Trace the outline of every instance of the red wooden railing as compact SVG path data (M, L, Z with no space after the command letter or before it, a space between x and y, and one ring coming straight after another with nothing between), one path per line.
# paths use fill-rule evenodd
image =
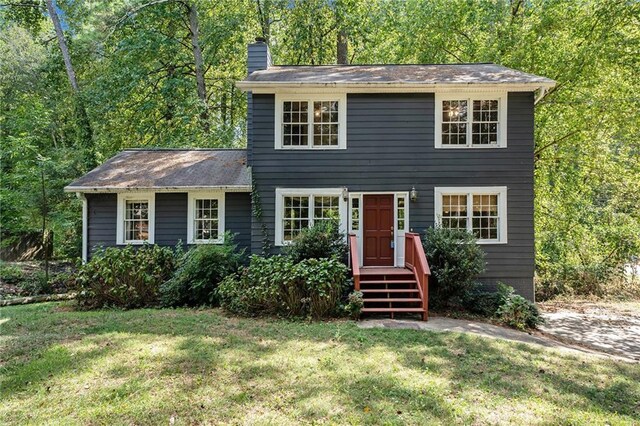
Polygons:
M417 282L420 296L422 300L423 307L425 311L423 315L423 319L426 320L428 316L428 288L429 276L431 275L428 263L420 238L419 234L406 232L405 235L405 267L413 271Z
M360 291L360 272L358 252L357 239L356 234L349 234L348 239L349 242L350 260L354 282L354 286L356 291Z

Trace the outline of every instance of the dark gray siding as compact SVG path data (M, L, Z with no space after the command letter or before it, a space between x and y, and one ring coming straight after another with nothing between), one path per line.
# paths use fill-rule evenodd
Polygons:
M162 246L174 246L180 242L187 243L187 209L188 197L187 193L157 193L155 200L155 243ZM87 194L89 212L88 223L88 245L90 252L99 246L107 247L116 246L117 208L117 194ZM251 210L249 193L227 193L225 199L225 229L236 234L236 241L239 247L249 249L250 241L250 232Z
M235 235L235 241L240 249L246 249L249 253L251 240L251 200L250 193L227 193L225 199L225 229Z
M534 247L533 236L533 93L510 93L508 99L508 147L501 149L483 149L451 150L434 148L434 94L351 94L347 100L347 150L284 151L274 149L274 96L253 94L253 146L252 173L260 195L264 220L272 243L275 223L275 187L348 187L350 191L408 191L415 186L419 193L418 201L410 204L410 226L414 232L422 232L434 223L434 186L508 186L508 245L482 245L486 252L488 265L483 281L490 285L503 281L514 286L524 296L533 298ZM259 252L262 245L261 224L253 220L252 251Z

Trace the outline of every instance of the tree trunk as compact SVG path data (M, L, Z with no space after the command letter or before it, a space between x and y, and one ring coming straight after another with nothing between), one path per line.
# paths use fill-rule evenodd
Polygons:
M55 29L56 36L63 58L69 81L73 90L77 94L79 90L75 72L72 65L70 56L58 14L57 13L53 0L46 0L46 4L47 10Z
M188 6L189 28L191 36L191 41L194 60L197 88L197 93L199 98L202 103L203 110L200 115L204 128L207 132L209 129L209 125L208 120L209 116L208 111L206 86L204 72L204 62L202 52L199 41L199 26L197 10L195 4L189 4Z
M346 32L344 29L339 29L337 36L337 63L343 65L348 65L348 40Z
M43 162L41 162L41 180L42 202L42 242L44 250L44 260L45 278L48 284L49 278L49 240L47 230L46 228L47 224L48 207L47 202L46 185L44 167L45 167Z

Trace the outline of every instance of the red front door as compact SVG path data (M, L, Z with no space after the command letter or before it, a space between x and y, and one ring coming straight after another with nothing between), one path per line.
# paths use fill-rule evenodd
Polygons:
M394 250L392 244L394 240L394 196L391 194L387 195L363 195L363 220L364 224L363 231L363 266L394 266Z

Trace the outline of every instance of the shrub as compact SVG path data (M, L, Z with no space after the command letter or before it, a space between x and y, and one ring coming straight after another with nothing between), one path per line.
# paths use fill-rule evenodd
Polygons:
M223 245L200 245L186 252L179 260L179 265L172 278L161 285L160 290L161 302L163 306L191 306L212 305L217 302L215 290L224 277L235 272L241 264L243 255L237 251L237 246L233 244L232 237L227 236Z
M273 314L283 316L310 316L316 318L326 317L337 313L341 297L347 285L347 267L337 259L308 259L295 263L290 257L281 255L268 258L252 256L249 266L243 269L237 274L228 277L220 283L217 293L222 307L237 314L249 316Z
M498 293L501 299L500 307L496 310L496 315L502 323L521 330L529 328L534 328L543 322L538 310L534 303L515 293L513 288L501 283L498 286Z
M24 273L18 266L0 263L0 280L8 284L14 284L24 279Z
M363 293L360 291L354 291L348 295L347 302L345 306L345 310L349 317L355 320L359 319L362 309L364 306Z
M490 292L482 290L482 286L480 284L476 284L473 289L466 294L463 298L463 308L472 313L487 317L493 317L502 303L503 297L499 292Z
M424 249L431 269L430 303L433 308L444 307L461 304L464 297L473 290L476 277L484 271L485 264L484 259L484 252L481 247L477 245L475 237L471 234L464 230L449 229L437 227L427 229L423 242Z
M306 259L336 258L342 260L346 260L347 252L347 246L345 236L340 230L338 221L322 221L309 228L303 229L295 239L293 243L285 248L283 253L293 259L296 263Z
M76 300L81 307L88 308L112 307L131 308L145 307L158 305L160 285L171 277L175 269L176 257L172 249L153 245L146 245L136 248L129 246L122 249L113 247L97 252L88 263L80 266L75 278L75 287L78 292Z
M44 271L35 271L34 273L30 274L20 281L18 285L20 289L22 294L31 295L35 295L48 294L52 293L52 284L55 274L48 282L46 275Z

